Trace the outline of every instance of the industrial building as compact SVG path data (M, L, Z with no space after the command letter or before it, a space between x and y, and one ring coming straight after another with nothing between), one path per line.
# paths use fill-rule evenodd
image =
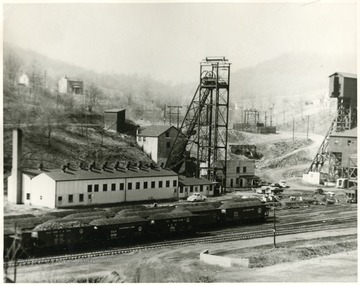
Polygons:
M259 181L259 177L255 175L255 160L247 159L245 156L240 159L232 159L227 161L227 170L226 183L226 187L237 188L243 188L252 187L257 185ZM219 166L224 165L224 161L219 161L215 164ZM220 175L219 178L223 180L223 176Z
M126 110L124 109L110 109L104 111L104 129L117 132L121 132L125 130L126 128L125 118L125 114Z
M77 169L70 167L70 168L50 170L44 170L39 174L32 176L25 170L23 173L23 179L22 183L23 187L24 203L38 206L42 206L52 208L115 203L135 201L142 201L168 199L177 198L178 180L178 176L174 171L157 168L122 168L114 169L110 168L100 169Z
M82 80L74 78L68 78L66 75L58 81L58 92L62 94L80 94L80 95L84 94L84 83Z
M337 113L321 145L307 172L303 176L303 180L310 183L317 184L325 182L336 183L336 185L342 188L346 187L357 186L357 161L356 157L357 151L357 75L348 73L336 72L329 76L330 85L329 90L329 97L337 99ZM322 169L326 162L328 166L327 172Z
M210 181L203 177L195 178L196 177L191 177L179 176L179 198L186 198L196 192L202 194L206 196L213 196L214 194L215 187L216 183Z
M140 162L133 166L130 162L122 165L118 162L111 166L105 163L99 168L93 163L86 168L82 163L77 167L69 163L60 169L47 169L41 164L38 169L21 169L22 130L18 129L13 129L13 150L12 171L8 179L8 201L17 204L26 204L53 208L130 202L185 198L193 192L199 192L210 196L214 195L214 184L204 178L182 178L180 187L179 182L179 174L169 169L165 169L154 164L144 165Z
M179 131L173 126L161 125L150 125L152 126L143 127L138 129L136 137L137 144L141 147L144 152L148 154L151 159L157 164L166 163L166 161Z

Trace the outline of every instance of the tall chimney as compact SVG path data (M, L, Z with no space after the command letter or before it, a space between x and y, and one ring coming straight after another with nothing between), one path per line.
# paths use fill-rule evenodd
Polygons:
M14 203L18 204L22 203L22 178L21 165L22 143L22 133L21 129L13 129L13 138L12 161L12 165L11 178L8 182L8 201Z

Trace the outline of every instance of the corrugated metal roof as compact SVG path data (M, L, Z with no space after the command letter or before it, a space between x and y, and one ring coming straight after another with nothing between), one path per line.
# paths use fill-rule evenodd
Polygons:
M335 72L335 73L330 75L329 77L330 77L334 75L338 75L348 78L352 78L356 79L357 78L357 74L348 73L340 72Z
M139 130L138 136L154 137L158 137L159 136L170 129L170 128L174 128L177 129L173 126L161 125L150 125L152 126L142 127Z
M192 177L194 178L188 178L184 176L179 176L179 184L183 186L187 186L204 185L209 185L213 183L205 178L201 177L202 178L198 178Z
M108 113L115 113L127 110L125 109L120 109L114 108L112 109L106 110L103 112Z
M346 130L343 132L335 132L329 136L332 137L356 137L357 139L357 128L352 128L354 129Z
M51 178L56 181L70 181L83 180L106 179L126 178L145 177L154 177L173 176L177 176L177 174L171 170L158 168L159 169L123 169L115 171L110 169L104 170L93 170L91 171L79 169L75 170L72 169L65 172L59 169L52 170L48 170L43 173Z
M23 169L22 172L27 175L31 177L29 178L32 178L44 172L45 171L34 169Z

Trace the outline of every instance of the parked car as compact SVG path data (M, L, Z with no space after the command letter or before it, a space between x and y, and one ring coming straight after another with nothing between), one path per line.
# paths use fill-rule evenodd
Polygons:
M206 200L206 196L203 195L199 193L195 193L193 194L187 198L187 201L192 202L199 202L204 201Z

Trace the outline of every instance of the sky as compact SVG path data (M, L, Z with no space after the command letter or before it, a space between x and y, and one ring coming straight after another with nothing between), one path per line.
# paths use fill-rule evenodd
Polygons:
M356 37L357 33L356 12L356 1L349 2L343 1L329 2L306 0L302 2L261 3L158 3L148 4L142 3L132 4L126 3L98 4L5 4L3 8L3 31L4 41L28 49L36 51L49 57L100 72L149 75L155 79L176 83L181 83L197 80L200 61L207 56L226 56L232 64L232 70L253 66L286 53L325 53L331 56L353 56L356 61Z

